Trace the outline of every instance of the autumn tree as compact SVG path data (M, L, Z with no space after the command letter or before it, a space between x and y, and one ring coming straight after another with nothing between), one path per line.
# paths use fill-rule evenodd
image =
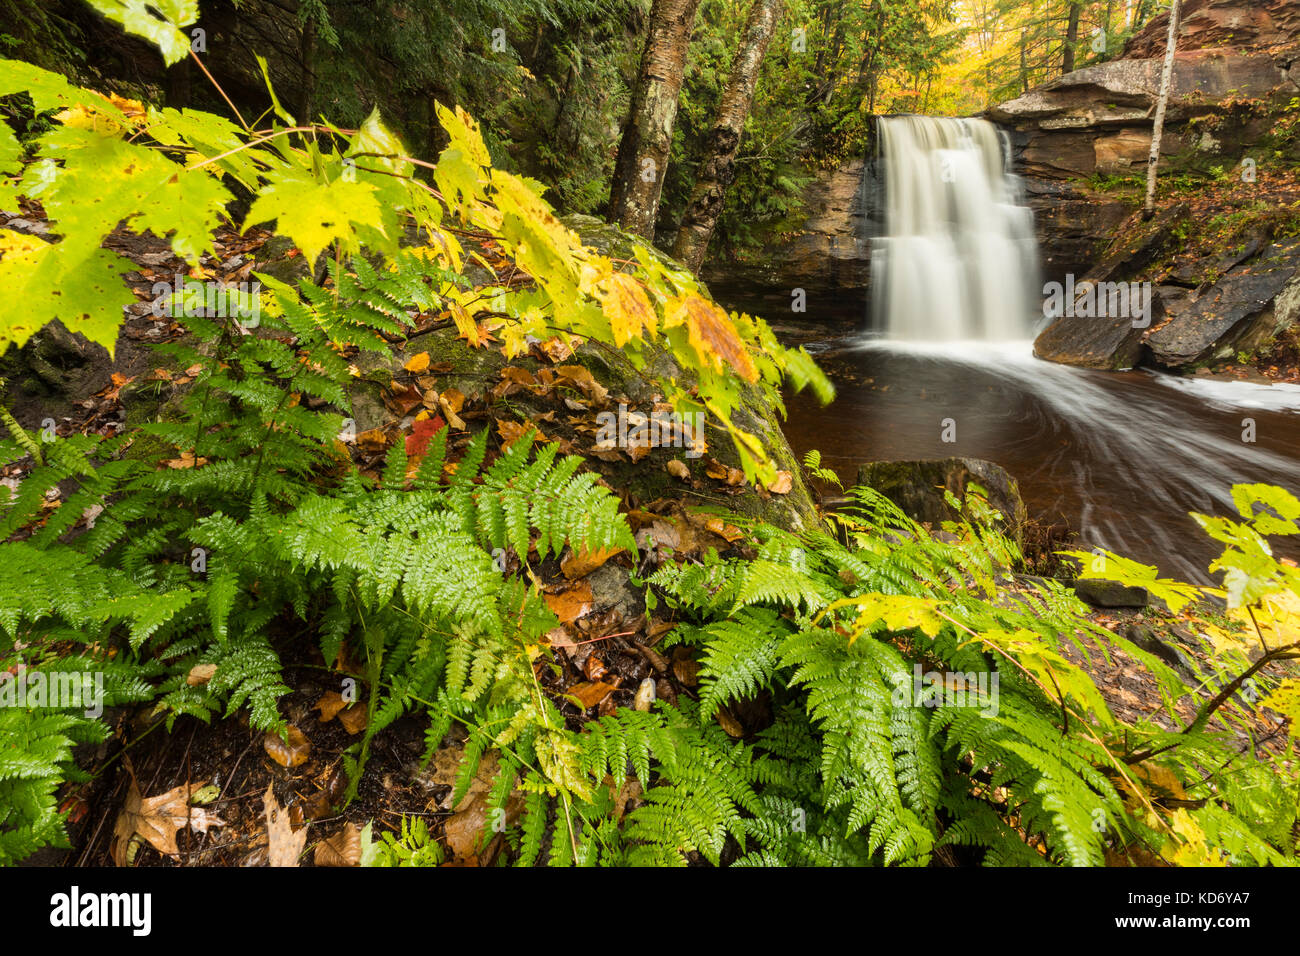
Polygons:
M647 40L618 152L611 186L608 217L628 231L652 241L664 174L668 162L689 44L699 0L654 0L651 10Z
M715 122L709 135L695 185L673 247L673 255L695 270L701 265L722 209L726 190L734 178L736 160L745 123L750 112L762 62L784 8L784 0L754 0L722 97Z

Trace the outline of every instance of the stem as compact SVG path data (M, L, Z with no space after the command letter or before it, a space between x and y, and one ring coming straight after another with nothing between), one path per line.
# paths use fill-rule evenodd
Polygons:
M1263 655L1248 669L1228 684L1210 701L1204 705L1193 720L1179 732L1180 736L1185 737L1202 728L1219 708L1224 705L1241 686L1263 667L1277 660L1300 659L1300 653L1289 653L1300 648L1300 641L1273 650ZM1176 740L1162 747L1143 751L1125 757L1125 763L1134 764L1175 748L1186 742L1186 740Z

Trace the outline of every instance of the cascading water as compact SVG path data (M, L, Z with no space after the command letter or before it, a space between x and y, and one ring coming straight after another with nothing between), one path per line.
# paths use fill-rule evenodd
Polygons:
M787 434L799 455L813 448L850 483L862 462L967 456L995 461L1015 475L1031 512L1040 522L1068 524L1088 546L1100 546L1159 567L1165 573L1209 584L1206 568L1218 550L1188 516L1188 511L1233 514L1230 488L1237 483L1268 482L1299 493L1300 387L1208 381L1153 372L1106 373L1036 360L1029 338L1044 314L1032 215L1020 202L1020 185L1011 174L1007 140L990 122L909 116L879 121L886 234L873 241L873 306L880 337L824 347L819 360L838 364L838 398L829 415L809 398L791 396ZM1300 542L1277 541L1278 553L1300 558Z
M1022 203L1019 180L1010 172L1009 142L998 128L985 120L916 116L880 118L879 137L884 179L886 235L874 240L872 255L874 323L892 339L937 342L975 339L989 341L1024 339L1030 334L1036 308L1037 251L1031 211Z

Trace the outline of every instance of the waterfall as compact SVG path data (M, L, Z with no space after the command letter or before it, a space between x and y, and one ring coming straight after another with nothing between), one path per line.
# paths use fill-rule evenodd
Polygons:
M1009 139L995 126L985 120L914 116L880 118L879 136L885 191L885 235L873 240L872 257L874 324L891 338L910 341L1013 340L1029 338L1036 316L1041 318L1041 299L1037 296L1038 258L1031 211L1023 203L1019 180L1011 172Z

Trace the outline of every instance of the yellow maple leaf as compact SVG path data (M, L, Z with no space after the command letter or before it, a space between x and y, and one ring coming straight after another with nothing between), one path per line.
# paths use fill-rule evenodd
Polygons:
M644 328L653 337L657 331L657 316L643 285L632 277L622 273L614 273L606 279L599 295L603 311L610 324L615 344L620 348L632 339L640 338Z
M670 299L665 308L665 328L686 324L688 340L703 364L721 373L729 366L747 382L757 381L758 373L732 321L721 308L697 295L689 294Z

